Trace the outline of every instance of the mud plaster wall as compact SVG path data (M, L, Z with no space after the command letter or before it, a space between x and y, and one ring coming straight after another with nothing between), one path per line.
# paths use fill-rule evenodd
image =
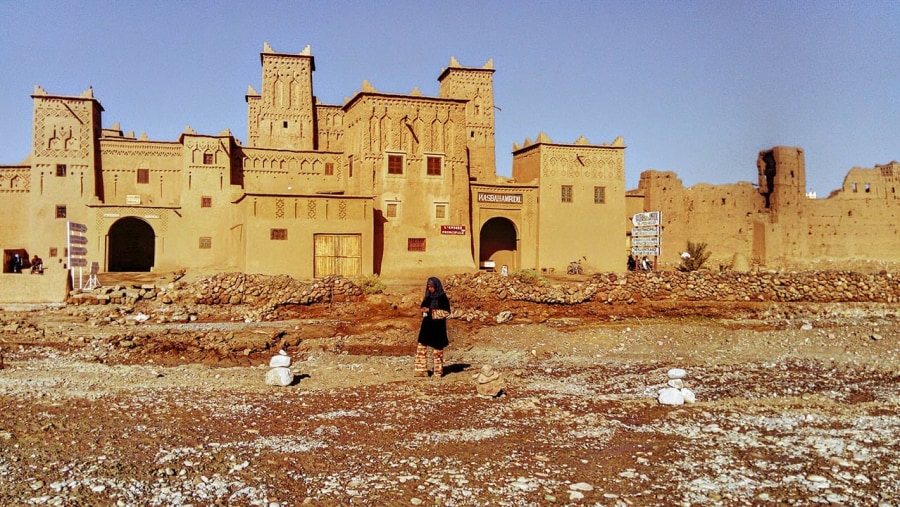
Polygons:
M871 260L895 262L900 260L900 203L895 190L894 175L900 165L893 163L867 170L854 169L849 172L843 190L834 191L827 199L800 198L793 202L777 195L769 203L778 203L777 209L766 208L766 200L757 187L747 182L722 185L699 184L686 189L673 172L646 171L642 174L638 189L632 193L644 195L644 210L661 210L663 219L663 241L661 263L671 265L680 264L679 256L688 241L707 243L711 256L709 266L730 265L736 253L742 255L751 262L772 267L807 261ZM787 162L798 174L803 175L802 151L797 150L801 156ZM785 190L795 193L806 184L802 180ZM780 155L786 158L790 151L781 149ZM851 191L855 182L857 191Z

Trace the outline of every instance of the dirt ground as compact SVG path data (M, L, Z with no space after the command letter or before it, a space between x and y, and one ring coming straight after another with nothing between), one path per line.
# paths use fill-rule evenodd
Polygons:
M422 287L399 280L365 301L278 308L275 321L244 322L241 308L193 308L194 319L174 323L156 316L170 310L147 302L134 307L16 306L0 313L4 367L0 372L0 505L264 505L451 505L455 506L632 505L900 505L900 353L897 304L670 303L551 305L480 302L477 308L453 307L469 317L449 320L451 342L444 378L416 378L411 374ZM686 369L685 385L696 395L696 403L665 407L656 400L671 368ZM269 359L282 348L291 358L296 381L286 388L264 385ZM497 398L477 397L472 374L490 363L505 379L505 392ZM512 320L498 325L495 317L507 310Z

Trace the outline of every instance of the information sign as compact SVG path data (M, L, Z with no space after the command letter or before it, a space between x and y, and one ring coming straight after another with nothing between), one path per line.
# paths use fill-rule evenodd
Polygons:
M649 246L658 247L660 244L660 238L657 236L653 236L651 237L642 237L632 238L632 246L637 247L651 247Z
M631 251L632 255L637 257L646 256L660 256L660 248L657 246L649 246L647 247L632 247Z
M631 219L633 224L638 227L653 226L661 225L661 211L653 211L651 212L644 212L635 214Z

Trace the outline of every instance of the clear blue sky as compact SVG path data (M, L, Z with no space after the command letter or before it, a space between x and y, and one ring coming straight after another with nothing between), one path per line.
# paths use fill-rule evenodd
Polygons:
M582 135L597 145L623 135L626 143L626 186L635 188L641 172L648 169L675 171L686 185L756 181L756 153L779 144L805 148L808 188L822 197L840 186L847 170L900 160L900 0L832 1L650 1L596 2L504 1L269 2L189 1L57 2L0 0L0 164L18 164L29 153L33 89L36 83L52 94L77 95L90 86L105 108L104 127L119 121L124 131L146 132L152 140L176 140L187 124L198 132L214 134L227 128L246 141L246 85L260 90L261 70L258 56L266 40L277 52L298 53L309 43L316 60L313 91L323 103L339 104L359 90L365 78L383 92L407 93L417 86L425 95L437 95L437 77L453 55L465 66L479 67L494 58L497 158L499 174L510 174L512 144L544 132L557 142L570 143Z

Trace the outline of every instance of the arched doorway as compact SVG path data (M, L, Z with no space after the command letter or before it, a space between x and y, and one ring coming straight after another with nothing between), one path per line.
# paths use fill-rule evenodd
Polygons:
M514 223L509 219L502 217L496 217L490 219L483 224L480 231L479 266L483 266L485 261L494 261L495 269L499 271L503 265L507 265L510 271L518 269L517 254L517 233Z
M134 217L126 217L118 220L110 227L108 234L108 255L107 264L109 272L149 272L155 263L155 234L152 227L146 222Z

